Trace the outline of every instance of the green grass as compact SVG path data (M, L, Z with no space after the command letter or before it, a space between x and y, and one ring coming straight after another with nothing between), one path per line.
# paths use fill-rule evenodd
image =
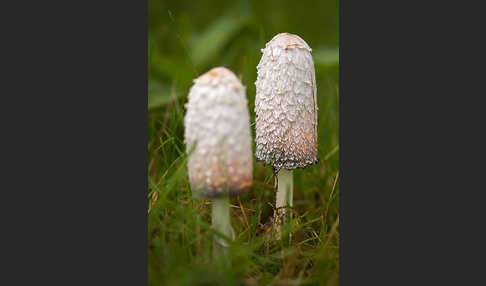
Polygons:
M149 46L148 183L149 187L148 242L148 271L149 285L339 285L339 193L338 74L337 1L322 1L304 6L296 6L296 1L265 1L241 1L234 4L230 1L183 1L165 2L149 0ZM278 32L296 33L306 40L313 49L318 90L319 120L319 164L294 171L294 218L292 222L292 240L289 246L272 236L269 227L275 201L274 177L271 168L254 161L254 182L249 192L231 199L232 224L237 236L230 246L232 266L229 270L211 259L212 250L211 209L210 200L193 200L188 180L183 132L184 105L193 79L214 66L224 65L236 73L247 88L251 124L254 129L255 114L254 110L256 67L261 56L260 49ZM273 5L279 6L270 14L265 11Z

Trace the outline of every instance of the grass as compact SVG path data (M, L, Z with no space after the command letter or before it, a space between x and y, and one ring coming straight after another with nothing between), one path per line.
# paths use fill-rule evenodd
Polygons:
M267 15L264 11L277 1L242 1L234 3L226 1L182 1L166 2L149 0L149 56L148 197L149 210L148 219L148 278L151 285L339 285L339 191L338 76L337 1L322 1L306 6L296 6L296 1L281 1L276 11ZM275 239L269 230L275 199L274 176L271 168L254 161L254 182L249 192L231 199L232 224L236 234L236 240L230 243L231 269L211 260L212 249L211 210L210 200L193 200L188 180L183 132L184 104L193 79L212 67L223 65L234 71L247 88L251 125L254 129L255 115L254 110L256 67L261 55L260 50L277 32L299 33L313 49L318 90L318 107L319 164L294 171L294 209L292 227L293 237L290 245ZM335 14L334 18L324 17Z

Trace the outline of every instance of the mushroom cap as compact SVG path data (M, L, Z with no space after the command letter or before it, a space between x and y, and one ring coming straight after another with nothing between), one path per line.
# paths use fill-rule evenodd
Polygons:
M285 33L280 33L267 43L262 51L263 55L257 67L255 110L256 114L256 150L255 155L258 161L263 161L265 165L269 164L278 170L282 168L287 169L303 168L318 161L317 154L317 94L314 64L311 53L311 49L303 39L296 35Z
M228 194L234 195L244 191L252 184L253 163L252 159L251 140L246 94L245 88L233 72L223 67L218 67L212 69L194 80L194 84L190 90L188 102L185 106L187 110L184 118L186 150L189 156L187 165L192 192L194 197L213 198Z

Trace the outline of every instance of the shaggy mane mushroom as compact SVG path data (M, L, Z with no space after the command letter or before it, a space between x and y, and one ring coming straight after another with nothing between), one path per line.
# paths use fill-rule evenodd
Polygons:
M229 196L238 194L246 190L252 183L253 167L249 118L245 88L233 72L223 67L218 67L212 69L195 80L189 94L184 121L186 150L189 156L187 166L191 188L194 197L212 199L212 226L218 232L228 238L234 238L234 233L230 221ZM225 241L215 237L215 248L228 245Z
M293 185L292 170L296 168L304 168L309 165L317 163L317 94L314 64L311 53L312 50L304 40L296 35L285 33L280 33L267 43L262 52L263 54L257 68L255 111L256 115L256 159L272 166L277 174L277 180L278 188L277 193L275 218L276 226L279 229L286 208L292 207L293 195Z

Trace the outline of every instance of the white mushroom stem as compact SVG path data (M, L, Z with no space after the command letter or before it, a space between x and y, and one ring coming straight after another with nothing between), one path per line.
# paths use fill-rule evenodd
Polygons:
M212 205L212 225L213 229L224 236L232 239L234 231L233 230L230 221L230 211L229 196L224 196L213 200ZM222 238L218 238L217 241L224 246L227 246L227 243Z
M230 205L228 196L224 196L220 198L213 199L212 204L212 228L217 232L232 240L233 240L235 235L230 220ZM215 236L213 242L214 240L213 249L213 255L222 259L228 261L227 250L228 244L225 239L219 236Z
M276 209L277 207L275 223L276 221L276 228L279 229L282 222L282 220L286 219L286 214L288 213L290 219L291 213L291 209L290 209L293 205L293 170L282 169L277 172L277 182L278 186L276 202Z

